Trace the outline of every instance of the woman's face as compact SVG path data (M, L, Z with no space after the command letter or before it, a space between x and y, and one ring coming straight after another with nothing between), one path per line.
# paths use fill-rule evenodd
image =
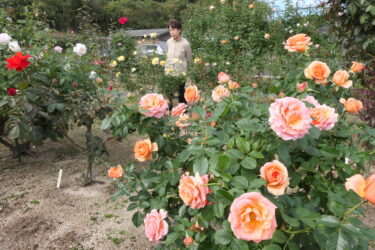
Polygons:
M171 37L175 39L179 38L181 33L181 30L176 28L173 28L169 26L169 32Z

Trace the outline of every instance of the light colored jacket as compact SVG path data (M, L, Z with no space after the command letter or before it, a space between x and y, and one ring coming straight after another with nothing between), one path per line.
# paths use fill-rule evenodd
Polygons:
M165 67L165 74L176 76L183 74L186 74L188 67L192 60L192 53L191 49L190 44L182 35L177 41L172 38L168 39L167 44L167 57Z

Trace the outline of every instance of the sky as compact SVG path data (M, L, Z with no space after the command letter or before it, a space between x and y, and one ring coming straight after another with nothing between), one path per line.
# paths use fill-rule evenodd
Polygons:
M321 2L323 1L319 0L291 0L291 1L296 7L297 3L299 7L308 7L312 6L314 7L316 6ZM270 3L271 6L279 10L283 10L285 5L285 1L283 0L266 0L266 2Z

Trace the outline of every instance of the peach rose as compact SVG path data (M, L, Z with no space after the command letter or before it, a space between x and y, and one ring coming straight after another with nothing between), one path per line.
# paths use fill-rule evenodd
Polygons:
M199 94L197 86L188 86L190 87L186 88L184 95L185 100L190 104L194 103L198 101L200 96L199 95Z
M261 176L267 183L267 188L270 193L277 196L282 195L285 193L285 189L289 184L288 175L288 171L286 167L280 162L276 160L272 161L265 164L260 168Z
M230 90L231 88L231 90L239 88L241 85L238 83L234 81L229 81L228 86Z
M353 98L349 98L348 100L343 99L345 98L340 98L340 102L345 105L344 106L347 111L347 112L352 113L356 113L363 108L363 106L362 102Z
M184 240L183 239L183 244L184 242L185 246L189 247L190 246L194 243L193 238L189 236L186 236Z
M250 3L252 4L249 4L249 8L252 9L254 8L254 4Z
M167 217L167 212L162 209L159 210L159 213L156 209L152 209L151 212L147 214L144 220L145 228L145 233L149 241L155 242L155 243L160 241L168 232L168 224L165 220Z
M176 126L180 128L181 129L185 128L191 124L187 121L189 121L189 116L187 115L182 115L178 118L180 119L176 121Z
M310 112L311 116L313 119L312 123L313 125L321 130L328 130L332 129L337 121L338 117L338 113L336 113L334 108L331 108L325 105L320 105L316 107L311 109Z
M217 86L212 92L212 97L215 102L220 102L222 97L228 97L230 94L229 90L223 86L219 85L221 86Z
M186 108L187 108L187 105L184 103L180 103L172 109L171 116L174 117L179 116L184 113Z
M195 176L189 176L188 172L181 176L179 187L179 195L185 204L189 206L194 209L204 208L208 204L207 195L211 190L204 184L208 184L209 178L207 174L201 177L197 172Z
M269 39L270 38L270 34L268 33L267 32L264 36L265 39Z
M366 199L367 200L371 203L375 205L375 174L373 174L365 180L360 174L358 174L346 179L346 181L345 186L348 191L351 189L355 192L362 198Z
M235 236L239 239L249 241L253 241L257 243L261 242L263 240L268 240L272 238L277 226L275 215L275 210L277 207L267 199L257 192L250 192L241 195L234 200L230 208L230 213L228 219L231 225L231 228Z
M349 80L349 76L350 77L348 72L344 70L339 70L337 71L336 71L332 78L332 81L339 86L346 88L348 88L352 86L352 82L353 81Z
M257 83L253 82L255 83L252 83L252 87L255 88L257 88Z
M310 116L310 111L303 102L295 98L291 97L286 97L281 99L276 99L274 103L271 104L269 108L270 115L269 122L271 126L272 130L274 130L278 136L285 140L293 140L298 139L303 137L309 133L310 124L312 120Z
M225 84L229 82L230 80L230 76L224 72L220 72L218 75L218 80L221 84Z
M316 107L320 105L319 103L314 97L309 95L310 96L308 96L301 101L303 101L307 102L315 106Z
M357 62L353 61L352 63L351 70L353 72L358 73L364 69L364 64L362 63Z
M158 147L157 143L151 143L150 139L147 139L139 141L135 144L134 150L135 154L135 159L136 159L141 162L144 162L151 159L152 156L152 152L157 151L158 151Z
M140 112L144 115L148 117L151 117L160 118L165 115L168 109L168 105L167 102L162 95L154 93L150 93L152 94L147 94L142 97L139 103L140 105Z
M308 83L306 82L304 82L300 84L297 86L297 91L299 92L303 92L307 89L308 85Z
M300 52L304 52L309 48L307 47L311 44L310 40L312 39L305 34L298 34L288 38L288 39L285 43L285 44L284 48L288 50L290 52L296 52L296 51Z
M308 79L315 79L315 82L318 84L324 84L328 82L327 78L328 78L331 72L329 68L325 63L318 61L313 61L304 71L305 77Z
M109 177L114 178L121 178L124 172L121 166L121 165L116 166L118 167L111 167L108 171L108 173Z

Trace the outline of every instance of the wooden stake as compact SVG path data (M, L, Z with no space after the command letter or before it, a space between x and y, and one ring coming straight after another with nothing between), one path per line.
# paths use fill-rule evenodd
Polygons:
M60 168L58 177L57 182L57 187L59 190L60 186L62 174L62 171L64 170L61 169Z

